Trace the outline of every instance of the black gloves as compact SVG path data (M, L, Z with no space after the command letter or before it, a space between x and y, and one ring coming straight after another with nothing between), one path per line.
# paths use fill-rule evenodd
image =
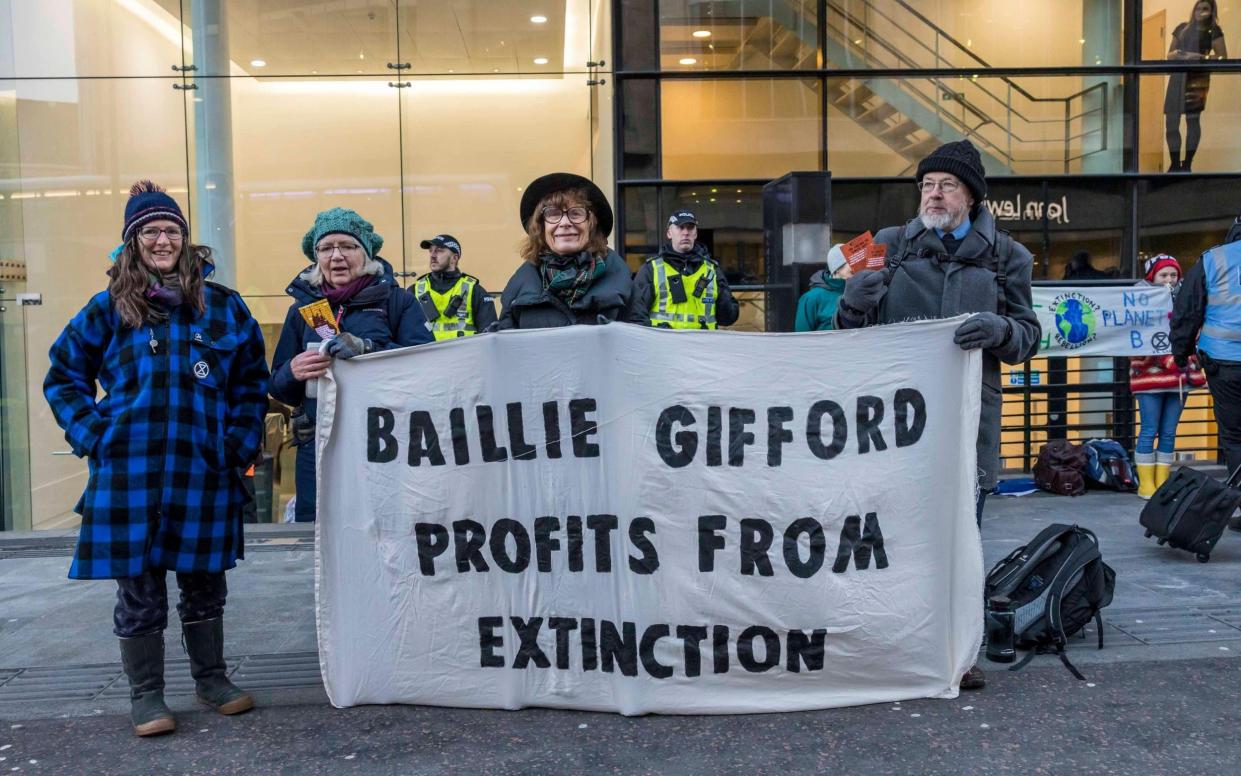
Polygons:
M976 313L959 326L954 333L954 342L964 350L981 348L992 349L1006 344L1012 337L1012 326L1008 320L994 313Z
M370 352L373 348L371 341L360 338L348 332L342 332L329 341L324 352L329 356L346 360Z
M841 300L842 312L851 319L856 320L863 318L879 304L887 289L885 273L880 271L864 270L853 276L847 281Z

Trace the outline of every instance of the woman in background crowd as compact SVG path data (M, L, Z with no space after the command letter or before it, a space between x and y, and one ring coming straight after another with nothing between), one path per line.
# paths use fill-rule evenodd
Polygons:
M1194 358L1184 369L1176 365L1171 354L1130 358L1130 387L1138 402L1140 425L1134 456L1139 482L1138 496L1147 500L1168 477L1175 453L1176 431L1184 405L1185 392L1206 385L1205 376ZM1182 272L1178 261L1170 255L1160 254L1145 261L1145 278L1137 285L1152 286L1165 285L1175 294L1179 289Z

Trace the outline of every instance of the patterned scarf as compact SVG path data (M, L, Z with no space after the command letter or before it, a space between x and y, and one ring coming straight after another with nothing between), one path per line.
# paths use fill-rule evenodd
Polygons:
M585 295L595 281L603 275L605 262L603 258L592 256L587 250L577 254L565 256L548 252L540 255L540 271L544 289L552 293L567 305L571 307Z
M149 314L155 321L166 321L170 316L170 312L184 303L184 294L180 284L180 279L176 272L160 275L147 271L150 282L145 294L149 301L157 303L149 306Z

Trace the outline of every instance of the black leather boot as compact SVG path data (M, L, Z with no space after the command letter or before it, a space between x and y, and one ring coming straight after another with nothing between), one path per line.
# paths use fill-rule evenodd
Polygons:
M233 684L226 676L227 670L223 655L223 624L222 616L214 619L183 624L183 644L190 660L191 672L196 684L196 694L199 701L225 715L232 715L250 710L254 704L251 696Z
M131 717L135 734L139 736L150 736L173 732L176 726L174 717L164 700L164 642L163 631L150 634L120 639L120 649L124 671L129 682L131 702Z

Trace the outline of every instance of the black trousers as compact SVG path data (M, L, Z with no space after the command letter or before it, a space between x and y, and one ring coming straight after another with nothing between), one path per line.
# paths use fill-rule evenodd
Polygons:
M1210 360L1204 365L1208 380L1208 385L1214 404L1214 413L1219 429L1220 442L1224 450L1229 473L1234 472L1241 464L1241 362Z
M116 636L125 638L163 631L167 625L168 608L166 578L166 569L149 569L139 576L118 578L117 602L114 611L114 632ZM224 572L201 572L187 573L175 572L180 594L177 610L182 622L195 622L222 617L227 591Z

